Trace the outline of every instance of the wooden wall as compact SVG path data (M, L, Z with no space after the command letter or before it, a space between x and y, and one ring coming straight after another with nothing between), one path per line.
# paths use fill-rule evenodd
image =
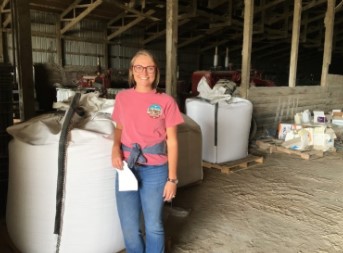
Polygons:
M293 122L295 113L305 111L303 110L308 109L312 112L314 110L322 110L326 113L330 113L332 109L343 109L343 75L333 75L329 74L327 82L329 83L327 88L319 86L301 86L292 88L290 87L251 87L248 91L248 99L252 102L254 107L253 112L253 116L257 124L257 136L265 135L266 133L275 134L279 122Z

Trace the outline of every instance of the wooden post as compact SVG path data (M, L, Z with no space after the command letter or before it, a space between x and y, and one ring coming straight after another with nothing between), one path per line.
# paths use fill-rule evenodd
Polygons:
M22 121L27 120L35 116L35 101L34 94L33 71L32 49L31 34L31 26L30 13L29 0L13 0L11 6L13 9L14 16L12 20L14 21L14 25L15 29L14 34L16 44L17 72L18 73L17 78L19 88L20 100L20 117Z
M104 69L107 70L109 69L109 45L107 39L107 30L105 27L104 34L104 40L103 44L104 48L103 52L104 58Z
M323 87L328 87L327 80L329 66L331 62L332 50L332 45L334 28L335 8L335 0L328 0L327 3L327 10L324 22L325 24L325 39L324 43L323 62L322 69L321 82L321 86Z
M167 0L167 8L166 12L167 17L166 32L166 86L166 93L176 98L177 94L177 48L178 26L178 1L172 0Z
M246 98L247 98L248 94L248 90L250 81L251 57L252 34L253 27L254 5L254 0L244 0L245 4L244 9L244 26L243 37L242 60L242 67L241 82L240 91L241 97Z
M57 56L58 64L62 67L63 67L65 63L64 60L64 52L63 48L64 44L64 40L62 39L61 30L61 23L59 22L57 22L56 27L56 38L57 52Z
M298 60L298 51L300 34L301 20L302 4L302 0L294 0L294 8L293 21L292 34L291 55L290 59L289 80L289 87L295 87L296 83L297 62Z
M0 63L1 63L5 62L4 51L5 51L4 48L4 37L3 35L4 33L2 29L3 28L2 23L1 21L0 28ZM2 20L2 16L0 12L0 20Z

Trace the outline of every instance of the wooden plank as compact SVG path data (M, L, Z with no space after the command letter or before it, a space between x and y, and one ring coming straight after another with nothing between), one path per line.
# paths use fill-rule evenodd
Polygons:
M257 146L260 150L266 151L271 154L272 153L281 153L299 156L301 158L307 160L314 158L322 157L324 156L324 152L320 150L308 150L302 151L298 150L294 150L281 146L283 142L283 140L275 139L267 139L263 140L259 140L255 142Z
M262 164L264 158L261 156L256 156L249 154L247 157L237 160L224 163L212 163L204 161L203 162L203 167L205 168L212 169L216 169L220 171L221 173L228 174L238 169L245 169L252 166L253 165L258 164Z
M281 146L276 146L276 152L279 152L294 155L300 156L302 159L309 160L310 158L317 157L323 157L324 155L322 151L313 150L309 151L301 151L289 149Z

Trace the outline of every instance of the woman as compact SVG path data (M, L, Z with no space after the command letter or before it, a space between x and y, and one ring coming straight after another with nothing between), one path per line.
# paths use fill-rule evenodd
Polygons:
M144 252L151 253L164 253L163 201L170 201L175 197L177 188L177 161L178 157L177 126L183 122L182 116L174 99L170 96L164 93L157 92L157 86L159 82L160 72L155 58L148 50L139 50L132 59L129 71L129 82L131 88L120 92L116 96L115 106L112 117L116 124L115 134L112 155L112 163L114 168L123 169L123 160L127 161L129 167L135 175L139 184L138 191L118 191L118 180L116 186L116 196L118 211L126 247L128 253L137 253ZM142 213L144 218L145 228L145 241L141 229Z

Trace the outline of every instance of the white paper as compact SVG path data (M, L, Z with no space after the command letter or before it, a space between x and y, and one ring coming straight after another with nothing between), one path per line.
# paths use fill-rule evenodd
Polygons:
M123 160L124 165L122 170L117 169L118 175L118 181L119 191L137 191L138 189L138 182L135 176L129 168L126 162L124 161Z

